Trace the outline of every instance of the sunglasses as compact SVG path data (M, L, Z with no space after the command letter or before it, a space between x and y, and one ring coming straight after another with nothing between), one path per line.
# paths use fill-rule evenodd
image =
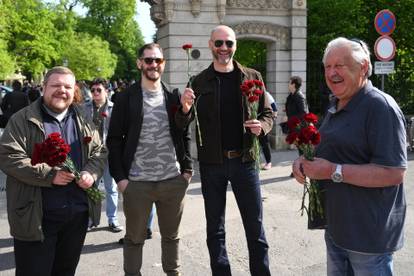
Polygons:
M142 59L147 65L151 65L155 60L156 64L160 64L164 62L164 59L162 58L155 58L145 57L147 58L142 58Z
M102 89L100 88L91 88L91 93L93 93L98 92L99 94L102 93Z
M234 44L234 41L228 40L215 40L214 42L214 46L217 48L219 48L225 43L227 47L228 48L232 48Z

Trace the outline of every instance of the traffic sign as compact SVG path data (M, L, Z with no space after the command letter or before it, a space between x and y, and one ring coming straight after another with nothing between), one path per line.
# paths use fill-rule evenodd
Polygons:
M382 61L388 61L390 60L394 57L396 48L394 40L391 37L384 35L378 38L375 43L374 47L374 51L377 58Z
M384 9L377 13L377 14L374 21L375 28L377 32L381 35L389 35L393 32L396 27L396 20L395 16L390 10L386 9Z
M374 73L377 74L387 74L394 73L394 61L385 62L381 62L377 61L374 64Z

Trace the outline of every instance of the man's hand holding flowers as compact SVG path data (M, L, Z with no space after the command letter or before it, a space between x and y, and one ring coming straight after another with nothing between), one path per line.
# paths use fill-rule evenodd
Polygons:
M251 132L257 136L259 136L260 135L262 130L261 123L259 120L255 119L251 119L244 122L244 127L249 128Z
M185 88L180 100L181 102L182 108L182 112L185 114L187 114L190 110L194 102L195 96L194 91L190 88Z
M314 157L313 161L307 160L302 156L294 161L292 168L293 170L293 174L295 178L299 183L304 184L306 180L306 176L310 178L315 180L330 179L332 174L335 169L335 164L321 158ZM326 172L331 172L327 175Z

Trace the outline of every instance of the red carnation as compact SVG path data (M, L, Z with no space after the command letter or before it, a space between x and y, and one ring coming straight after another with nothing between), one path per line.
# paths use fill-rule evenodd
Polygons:
M103 112L102 111L101 116L106 118L107 116L108 118L108 113L107 112Z
M299 118L295 116L293 116L288 120L287 124L290 131L292 131L296 129L299 125L301 122Z
M248 97L248 101L251 103L258 101L259 101L259 96L255 95L252 95Z
M259 89L255 89L254 92L255 95L259 95L258 96L263 94L263 90Z
M189 44L184 44L182 47L183 50L187 50L192 49L192 44L188 43Z
M312 161L315 155L315 146L319 144L321 140L321 136L315 125L319 119L315 114L309 113L306 114L300 119L294 116L289 119L287 123L289 128L289 132L286 138L286 142L289 144L293 144L303 152L305 159ZM322 218L324 215L323 207L321 203L322 199L321 198L319 185L316 180L311 179L310 184L307 180L304 184L304 191L302 197L301 212L306 211L312 222L317 214ZM305 200L307 194L309 198L307 208L305 205Z
M84 144L88 144L92 141L92 137L88 136L85 136L83 139Z
M76 179L79 180L80 178L80 174L72 160L68 155L71 150L70 146L62 139L60 133L56 132L50 134L44 142L40 144L36 143L32 155L31 163L33 166L40 163L45 163L52 167L59 166L65 168L70 172L74 174ZM85 190L89 198L95 202L100 201L104 198L104 194L100 192L98 188L92 186ZM86 136L88 137L84 137L84 141L88 140L88 144L91 140L91 137Z
M296 132L290 132L287 136L286 138L286 142L289 144L295 144L296 140L297 142L298 137L298 133Z
M315 124L318 122L318 118L317 115L316 115L312 113L308 113L304 115L303 118L305 121L310 123Z

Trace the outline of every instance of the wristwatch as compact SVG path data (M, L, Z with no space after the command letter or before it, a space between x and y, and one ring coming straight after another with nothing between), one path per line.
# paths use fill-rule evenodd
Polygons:
M335 171L333 172L331 176L331 180L336 183L339 183L343 181L342 166L341 164L337 164L336 167Z

